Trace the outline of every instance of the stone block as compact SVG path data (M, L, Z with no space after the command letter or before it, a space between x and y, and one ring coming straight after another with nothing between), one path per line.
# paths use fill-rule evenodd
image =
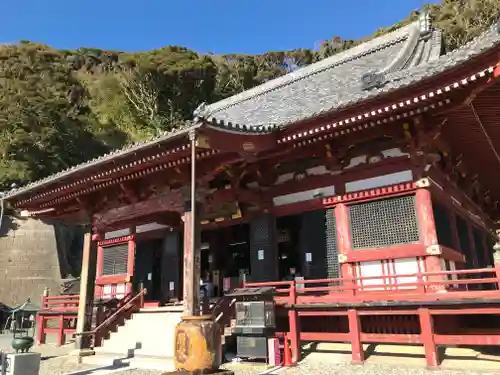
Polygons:
M40 370L41 353L27 352L29 353L11 353L7 354L6 358L7 366L6 373L10 375L38 375Z

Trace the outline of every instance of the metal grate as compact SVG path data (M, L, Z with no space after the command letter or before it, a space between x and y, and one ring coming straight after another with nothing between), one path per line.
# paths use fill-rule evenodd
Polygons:
M128 259L128 243L124 243L117 245L103 248L103 267L102 274L103 276L125 274L127 273Z
M325 220L326 242L326 256L327 272L328 278L337 278L341 277L338 256L338 250L337 233L335 213L335 208L325 210Z
M245 358L267 358L267 337L255 337L241 336L237 336L237 356Z
M352 244L353 249L379 248L418 242L420 237L417 219L415 197L414 195L410 195L356 204L349 206L349 215Z

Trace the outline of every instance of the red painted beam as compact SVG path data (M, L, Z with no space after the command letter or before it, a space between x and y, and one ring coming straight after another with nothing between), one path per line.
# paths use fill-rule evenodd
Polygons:
M418 344L422 342L419 334L381 334L361 333L361 341L364 343L391 343L414 344Z
M321 332L301 332L300 337L301 341L313 341L336 342L343 342L350 341L350 335L347 333L341 333Z
M439 335L435 334L434 339L435 343L439 345L476 345L495 346L500 345L500 334L466 334L444 335Z
M415 257L427 255L424 244L410 244L408 245L403 245L384 248L370 249L358 250L349 252L345 261L347 263L360 262L391 259Z

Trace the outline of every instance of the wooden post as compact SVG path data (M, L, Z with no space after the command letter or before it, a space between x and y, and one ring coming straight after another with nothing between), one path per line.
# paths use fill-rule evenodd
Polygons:
M433 320L431 315L429 309L425 308L418 309L419 314L419 318L421 330L421 340L424 346L425 353L427 365L430 368L435 368L439 366L439 362L437 350L437 347L434 340L434 331Z
M497 280L497 284L496 286L499 291L500 289L500 249L496 249L497 245L496 244L493 250L495 252L493 253L494 267Z
M183 311L185 316L190 316L199 315L200 311L200 300L199 296L200 286L200 248L199 244L200 236L199 224L197 218L194 217L191 209L192 205L189 201L186 205L185 213L183 217L184 225L184 256L183 279ZM193 225L195 238L192 240L193 232Z
M430 191L425 188L419 188L416 192L416 207L421 240L426 249L428 255L424 258L425 272L443 272L440 257L440 252L434 218L433 209ZM426 289L436 292L437 291L445 291L446 287L442 284L435 284L427 287ZM433 281L438 282L443 280L445 276L438 275L434 276L426 276L427 281Z
M57 345L60 346L64 345L65 341L65 336L64 332L65 324L64 314L62 312L58 320L58 326L57 341Z
M350 232L348 207L345 204L341 203L336 206L335 211L337 230L339 261L341 264L341 277L345 279L353 280L355 277L352 264L342 260L347 257L352 248L352 244ZM358 284L355 281L349 281L348 283ZM355 289L352 289L352 293L355 294Z
M200 311L200 298L199 300L201 270L200 269L200 229L196 198L196 149L197 143L195 131L190 131L189 136L191 147L191 174L190 195L188 202L185 206L185 212L183 217L184 223L184 263L183 294L184 316L190 316L199 315Z
M294 305L296 304L296 284L294 280L290 285L290 298L291 306L288 311L289 325L289 332L288 336L291 342L292 362L293 364L297 364L301 359L300 329L300 319L298 315L297 311Z
M37 314L36 321L37 319L36 332L36 344L38 345L45 344L46 342L46 334L45 330L46 326L46 320L43 315Z
M349 327L349 334L351 343L352 351L352 364L362 364L365 359L363 345L361 341L361 329L360 318L355 309L350 309L347 314Z
M80 284L80 292L76 333L90 331L92 319L95 282L97 263L97 254L96 241L94 241L92 237L91 229L90 226L84 236L84 240ZM78 335L76 337L75 345L78 352L74 354L82 355L86 351L90 351L91 338Z

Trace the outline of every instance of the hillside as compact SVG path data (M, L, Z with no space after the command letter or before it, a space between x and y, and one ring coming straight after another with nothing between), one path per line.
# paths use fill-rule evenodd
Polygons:
M190 118L193 110L202 102L214 102L316 61L344 50L415 20L419 14L415 12L406 19L390 27L384 28L361 40L346 40L336 37L323 42L319 50L305 49L267 53L260 55L202 55L183 47L172 46L150 51L132 54L89 48L82 48L74 51L53 49L49 46L26 41L0 47L0 185L6 190L13 183L20 185L40 178L129 143L148 138L162 131L176 126L184 120ZM443 0L441 4L428 6L435 26L443 30L447 50L451 50L476 36L500 17L500 2L496 0Z

